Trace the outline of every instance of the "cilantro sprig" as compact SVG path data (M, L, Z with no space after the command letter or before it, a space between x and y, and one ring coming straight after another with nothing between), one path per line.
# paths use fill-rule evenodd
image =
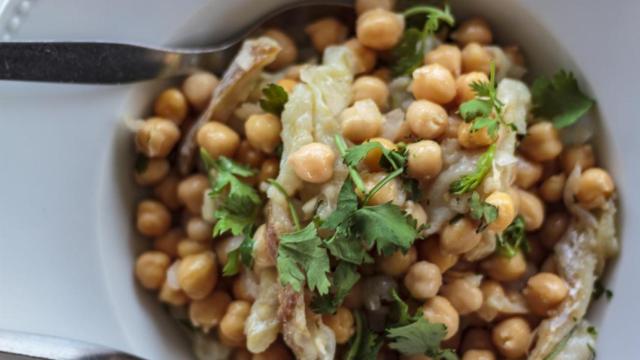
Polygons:
M435 359L454 360L459 360L454 351L447 349L442 349L440 345L447 333L447 329L445 325L440 323L432 323L425 319L421 311L417 311L414 315L410 315L408 305L400 298L395 290L392 290L392 297L394 301L393 308L396 319L395 323L386 330L388 340L390 340L389 347L406 355L424 354Z
M339 262L333 275L331 283L332 290L330 293L314 298L311 304L311 308L314 312L323 314L330 313L334 313L341 304L351 289L358 281L361 277L355 265L344 262Z
M576 122L589 111L594 104L594 100L585 95L580 89L573 73L564 71L560 71L551 78L541 77L535 80L531 88L534 107L534 112L536 116L547 118L551 120L556 128L561 128L568 127Z
M410 75L416 69L422 65L426 47L425 41L428 37L436 32L440 27L442 22L452 26L456 23L447 3L443 9L431 6L424 5L420 5L409 8L404 13L405 18L410 18L419 15L424 15L427 19L422 28L411 27L405 31L400 42L392 51L393 64L392 69L394 76Z
M231 276L239 273L240 262L249 267L252 262L251 252L253 245L252 235L259 213L262 200L255 189L241 180L256 174L253 170L239 164L224 156L214 159L210 155L205 149L201 147L200 156L206 170L211 188L209 196L220 202L219 208L214 211L213 215L216 220L212 235L217 236L228 232L235 236L243 235L244 239L239 248L232 251L228 254L228 260L223 270L223 276Z
M450 184L449 191L452 195L461 195L475 190L482 182L492 168L495 155L495 144L492 144L480 157L476 163L475 170L471 173L463 176Z
M487 226L496 220L498 216L498 208L495 206L485 202L480 199L480 195L476 192L474 192L471 197L470 202L470 217L480 222L479 223L476 232L479 233L485 230Z
M376 360L379 351L383 344L383 337L370 330L366 320L360 311L355 311L354 314L356 325L356 331L347 344L347 351L344 357L344 360Z
M497 136L500 125L506 125L513 129L513 125L504 123L503 115L504 105L497 97L496 76L495 62L491 62L490 69L490 77L489 82L485 82L477 81L470 84L470 86L476 94L476 98L465 102L460 105L459 112L464 121L473 123L469 131L475 132L487 127L488 135L495 139Z
M501 255L510 258L517 254L518 250L522 250L524 253L529 252L529 244L526 237L525 225L524 218L519 215L513 221L501 234L496 235L496 251Z
M276 84L271 83L266 86L262 91L263 97L260 101L260 105L263 110L270 113L280 116L288 99L288 94L284 88Z

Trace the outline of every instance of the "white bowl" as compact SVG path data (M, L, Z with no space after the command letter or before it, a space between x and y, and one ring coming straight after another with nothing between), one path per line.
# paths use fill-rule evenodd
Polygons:
M189 357L189 346L153 296L135 285L131 270L136 252L150 244L134 235L132 216L135 192L131 179L132 157L131 137L121 124L122 117L144 115L160 83L110 87L4 83L0 83L0 105L3 127L0 133L0 240L3 246L0 256L0 327L74 338L122 349L150 359L172 359ZM459 18L467 14L481 14L491 21L499 42L522 45L533 72L551 74L562 67L576 72L584 89L599 101L594 115L600 120L597 139L599 159L614 175L621 195L620 232L623 244L619 259L610 269L606 283L616 294L610 302L600 300L590 314L599 326L598 357L603 359L640 358L640 348L631 345L637 338L635 328L640 321L640 314L634 310L640 291L634 284L640 273L633 263L640 249L632 234L640 233L639 223L627 219L640 219L638 183L640 172L636 157L640 155L635 90L640 79L634 63L640 58L640 45L635 37L640 1L620 0L614 4L597 0L544 1L540 0L454 0ZM60 0L54 1L0 1L0 24L5 29L4 38L69 40L90 39L138 42L160 45L180 43L203 44L235 29L286 0L261 1L239 0L129 1L125 0L99 1Z

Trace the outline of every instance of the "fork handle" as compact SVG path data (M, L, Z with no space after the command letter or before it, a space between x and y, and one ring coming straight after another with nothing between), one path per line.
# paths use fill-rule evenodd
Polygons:
M2 42L0 46L0 80L20 80L71 83L116 84L182 75L193 69L197 60L197 54L177 53L128 44L89 42Z

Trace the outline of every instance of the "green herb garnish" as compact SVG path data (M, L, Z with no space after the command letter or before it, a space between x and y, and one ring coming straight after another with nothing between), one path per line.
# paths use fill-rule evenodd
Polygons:
M495 206L485 202L480 199L480 195L476 192L474 192L471 197L470 202L470 217L480 222L476 230L477 233L484 231L488 225L496 220L498 216L498 208Z
M451 183L449 188L449 192L454 195L461 195L475 190L482 182L491 169L492 167L495 154L495 144L492 144L487 150L486 152L481 155L476 164L474 172L463 176L459 179Z
M594 101L585 95L580 89L573 73L564 71L558 71L551 79L544 77L537 78L531 87L534 107L534 114L537 116L547 118L551 120L556 128L563 128L571 125L578 121L581 117L587 113L594 104Z
M263 110L270 113L280 116L288 99L288 94L284 88L276 84L271 83L266 86L262 91L263 97L260 101L260 105Z
M337 309L342 303L344 299L352 288L360 278L360 275L355 265L344 262L339 262L333 275L332 282L332 292L328 294L314 298L311 304L311 308L314 312L323 314L330 313L335 313Z
M383 338L379 335L369 329L366 320L360 311L355 311L354 315L356 323L356 331L347 344L347 351L344 356L343 360L376 360L379 351L383 344Z
M606 299L610 301L613 296L613 292L604 285L600 279L598 279L594 284L594 286L592 294L592 300L599 300L604 294L606 298Z
M521 250L526 253L529 252L529 244L526 238L525 223L522 216L518 215L508 227L500 234L496 235L496 251L501 255L510 258L516 255L518 250Z

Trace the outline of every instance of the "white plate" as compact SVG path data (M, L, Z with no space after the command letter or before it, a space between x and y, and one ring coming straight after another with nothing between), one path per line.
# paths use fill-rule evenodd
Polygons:
M120 124L123 116L144 114L158 84L110 87L55 85L0 82L0 243L0 327L68 337L111 346L154 359L171 359L187 357L187 345L150 294L136 288L131 272L135 251L148 245L132 234L131 142ZM635 284L640 272L634 264L640 249L632 234L640 233L640 223L628 219L640 219L638 190L640 145L636 95L640 77L635 63L640 57L640 45L635 37L640 4L637 0L618 0L615 5L598 0L467 0L454 2L468 12L484 14L493 22L500 41L521 44L536 71L550 73L563 66L579 73L583 87L598 100L597 110L604 125L598 130L601 160L613 171L622 196L621 226L624 249L607 282L615 294L611 303L601 301L593 314L601 328L597 355L603 359L640 358L640 348L633 346L640 314L635 310L640 291ZM85 0L25 1L0 0L0 36L16 39L89 40L94 39L165 44L181 42L203 43L237 27L283 0L265 1L192 0L172 1Z

